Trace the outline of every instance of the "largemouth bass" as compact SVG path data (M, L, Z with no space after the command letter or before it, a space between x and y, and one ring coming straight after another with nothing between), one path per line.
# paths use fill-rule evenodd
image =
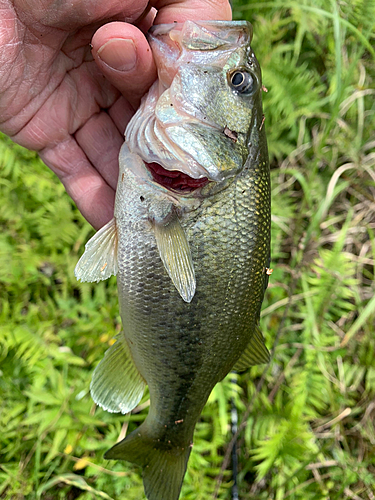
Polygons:
M91 392L94 401L104 409L113 412L129 412L140 402L146 383L150 393L150 411L143 424L105 454L106 458L127 460L143 467L143 480L148 500L178 500L192 445L195 425L213 387L232 369L243 370L251 365L268 361L269 356L258 325L261 305L266 285L270 243L270 189L268 157L261 102L262 83L259 65L250 45L252 34L251 25L246 22L187 22L183 24L161 25L151 28L149 39L158 70L158 80L153 84L127 128L119 159L120 167L114 218L89 241L76 269L76 277L83 281L99 281L117 273L119 300L123 331L94 371Z

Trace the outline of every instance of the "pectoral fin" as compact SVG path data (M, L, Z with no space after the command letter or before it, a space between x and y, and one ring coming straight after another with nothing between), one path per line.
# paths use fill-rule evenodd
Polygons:
M254 334L251 339L244 352L234 366L232 370L239 371L243 371L247 369L251 366L259 364L268 363L270 357L268 349L265 345L264 338L258 326L255 326Z
M117 231L115 218L114 218L97 232L86 244L84 253L77 264L75 270L75 275L77 279L83 282L98 282L107 279L112 275L116 275L117 271Z
M173 214L167 223L154 223L154 230L159 253L166 270L176 288L184 301L190 303L195 293L196 285L195 274L189 244L183 229L176 214Z
M107 350L104 357L94 371L90 389L93 400L106 411L128 413L138 404L142 397L146 383L136 367L132 358L127 344L120 333L117 337L117 341Z

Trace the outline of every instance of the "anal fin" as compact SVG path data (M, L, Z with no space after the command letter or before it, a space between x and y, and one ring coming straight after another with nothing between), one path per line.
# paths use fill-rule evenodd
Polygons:
M92 397L96 404L110 412L121 412L124 414L129 412L138 404L142 397L146 383L136 367L125 339L122 338L123 332L117 335L117 341L107 350L103 359L95 369L90 387Z
M114 218L98 231L85 245L85 251L76 266L75 271L75 275L77 279L83 282L98 282L107 279L112 275L116 275L117 271L117 231L115 218Z
M265 345L264 338L258 326L256 324L253 335L244 352L234 366L232 370L239 371L243 371L247 369L251 366L259 364L268 363L270 358L269 351Z

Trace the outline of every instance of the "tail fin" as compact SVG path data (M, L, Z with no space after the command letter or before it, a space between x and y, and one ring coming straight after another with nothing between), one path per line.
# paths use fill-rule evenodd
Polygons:
M171 445L152 438L146 434L145 423L130 434L122 441L107 451L104 457L107 459L120 459L132 462L143 467L143 481L146 496L148 500L178 500L191 449L191 445L188 444L185 448L172 448Z

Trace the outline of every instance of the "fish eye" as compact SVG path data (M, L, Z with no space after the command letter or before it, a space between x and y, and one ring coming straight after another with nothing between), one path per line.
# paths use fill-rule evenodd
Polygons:
M237 69L228 74L229 79L229 83L232 89L242 95L249 95L254 93L256 86L257 81L255 76L254 76L248 71L244 69Z

